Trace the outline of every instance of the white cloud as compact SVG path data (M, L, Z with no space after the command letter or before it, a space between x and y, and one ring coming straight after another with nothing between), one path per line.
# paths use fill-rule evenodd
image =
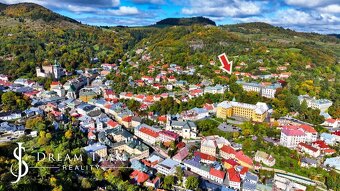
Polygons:
M327 14L315 12L309 12L301 11L294 9L289 9L285 10L282 10L278 11L277 16L277 23L281 23L287 25L291 24L298 25L304 25L306 26L311 25L315 25L336 24L340 24L337 22L340 22L340 18L330 14Z
M120 5L120 0L112 0L112 6L114 6L115 7Z
M0 0L1 3L11 4L25 2L29 2L38 4L58 12L65 11L76 13L75 19L83 21L87 23L101 23L105 22L109 25L115 24L126 25L142 25L146 23L153 23L157 20L169 15L167 9L159 5L159 9L144 11L144 5L139 9L140 4L164 4L181 7L181 12L171 16L205 16L219 23L246 22L266 22L275 25L302 31L310 31L326 33L339 33L340 29L340 0L240 0L125 0L136 5L121 5L121 0ZM93 21L84 20L82 13Z
M144 26L148 25L153 24L157 21L154 20L154 18L148 18L130 17L126 17L122 18L118 16L108 17L100 17L94 16L96 17L91 17L79 18L80 21L85 22L89 24L100 25L106 25L113 26L117 25L130 26Z
M28 2L29 3L34 3L53 9L53 8L64 9L77 12L88 12L92 10L90 9L103 8L109 8L118 7L120 4L120 0L57 0L59 1L53 0L0 0L0 2L7 4L12 4Z
M214 1L198 0L190 0L190 5L188 8L184 8L182 9L182 13L188 15L200 15L216 17L240 16L251 15L255 15L260 13L261 11L261 7L259 2L255 2L240 0L218 0Z
M314 21L313 20L310 14L305 13L307 12L300 11L293 9L286 9L288 10L279 11L277 14L278 22L281 22L285 24L309 24Z
M293 5L303 7L311 7L324 6L332 4L339 3L339 0L285 0L285 2L289 5Z
M319 11L325 13L333 13L340 14L340 5L335 4L331 4L333 5L330 5L323 7L318 8Z
M116 15L120 16L125 15L135 15L140 13L138 9L136 7L120 6L122 7L118 7L120 8L116 10L108 10L104 11L112 15Z
M261 16L244 18L237 18L234 20L241 22L264 22L278 26L281 26L287 28L293 29L299 31L315 32L324 33L338 33L340 30L340 18L334 15L326 13L321 13L313 11L305 11L297 10L292 8L290 9L277 11L272 17L265 17Z
M1 3L10 4L25 3L23 2L30 3L34 3L42 5L44 5L48 4L47 2L40 0L25 0L27 1L23 0L0 0Z
M78 13L85 12L95 12L97 9L93 7L82 6L72 5L68 5L64 7L68 9L67 10Z
M165 2L165 0L133 0L134 3L141 4L164 4Z

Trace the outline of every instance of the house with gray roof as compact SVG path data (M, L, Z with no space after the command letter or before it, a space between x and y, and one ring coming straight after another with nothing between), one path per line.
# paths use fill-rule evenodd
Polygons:
M198 132L197 127L195 123L191 121L182 121L171 119L171 115L167 115L166 131L167 130L172 131L178 134L184 138L185 139L195 139L197 136Z

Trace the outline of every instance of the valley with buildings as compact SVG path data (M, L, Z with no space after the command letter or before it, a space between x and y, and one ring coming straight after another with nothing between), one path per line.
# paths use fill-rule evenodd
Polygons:
M0 9L0 164L0 190L94 190L137 191L144 190L255 191L283 191L340 190L340 70L339 59L340 41L338 37L309 33L297 32L263 23L250 23L218 26L211 20L201 17L189 19L165 19L152 26L138 27L97 27L85 25L35 4L25 3L12 5L1 4ZM217 56L222 52L226 52L233 63L233 71L231 75L224 70ZM21 165L24 161L28 171L22 176ZM23 147L20 159L16 152Z

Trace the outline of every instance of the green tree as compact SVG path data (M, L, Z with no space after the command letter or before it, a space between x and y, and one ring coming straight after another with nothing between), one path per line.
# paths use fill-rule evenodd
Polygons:
M199 179L197 177L193 176L188 176L187 181L186 179L185 185L186 189L194 190L198 188L199 184Z
M81 187L84 189L89 189L93 186L92 185L88 178L82 178L81 183Z
M307 112L308 108L308 106L306 100L302 100L304 101L302 102L300 108L300 112L303 113Z
M295 112L299 111L300 105L300 103L297 96L295 95L289 94L286 98L285 100L286 106L290 112L291 111Z
M65 133L65 137L68 139L71 139L73 134L72 132L73 131L69 129L69 131L68 129Z
M172 190L172 185L173 185L175 184L175 180L174 176L168 175L170 176L165 176L163 184L163 188L166 189L170 190L171 188Z
M16 109L16 103L17 97L15 93L11 91L10 91L3 93L1 97L1 101L3 105L3 110L8 111Z
M21 111L26 109L27 108L27 104L25 100L21 99L17 99L16 101L17 109L21 110Z
M183 170L181 166L177 166L176 169L176 175L177 179L181 182L184 175L184 174Z

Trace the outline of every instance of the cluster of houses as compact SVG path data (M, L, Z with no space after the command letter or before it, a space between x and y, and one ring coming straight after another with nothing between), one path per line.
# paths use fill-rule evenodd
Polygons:
M289 78L292 74L291 72L287 72L288 66L291 64L287 63L284 63L286 64L277 67L276 69L277 73L273 73L269 72L269 68L267 67L259 66L256 71L261 73L263 74L257 75L247 72L242 72L242 69L246 68L249 65L244 62L240 62L234 67L236 71L233 73L237 76L245 78L249 78L253 80L264 79L285 79ZM260 65L264 63L263 60L264 59L260 59L256 61Z
M272 79L285 79L289 78L292 74L291 72L283 72L276 74L275 73L271 74L255 75L254 75L250 73L244 72L239 72L237 71L233 73L236 74L234 75L241 77L246 77L254 80L263 79L267 79L265 80Z
M246 120L259 123L269 121L271 110L266 103L259 102L255 104L240 103L234 100L211 104L206 104L201 108L194 108L175 115L167 115L161 116L151 113L146 116L158 124L153 126L147 125L143 119L131 111L120 99L131 99L141 102L140 110L145 110L157 101L170 97L174 97L176 101L185 101L208 93L213 94L222 94L230 88L225 85L218 85L212 86L210 82L203 81L199 84L194 85L182 80L177 80L175 75L195 75L195 69L192 65L184 68L173 63L159 68L160 72L156 77L144 76L135 80L131 79L132 85L141 86L151 86L157 89L165 88L171 91L176 87L183 91L162 93L154 95L141 94L134 94L130 92L122 92L118 94L111 88L112 82L104 77L113 71L119 72L116 64L106 64L101 64L101 69L94 68L76 71L77 76L68 80L63 84L58 80L64 76L70 76L70 73L56 64L36 68L37 77L49 77L54 79L49 90L45 90L42 86L35 82L27 79L20 78L11 83L6 75L0 75L0 84L7 90L21 93L31 99L31 106L25 111L0 112L0 120L7 121L0 123L0 133L18 136L25 134L24 126L15 124L9 121L20 119L26 119L38 116L48 116L52 118L54 127L58 128L60 124L70 123L78 127L87 137L87 146L83 148L88 154L97 157L100 167L104 170L116 167L128 167L134 169L129 177L132 183L158 189L162 183L160 178L155 174L174 175L179 167L184 171L183 186L188 176L196 176L201 178L202 188L214 185L225 191L234 190L252 191L258 189L258 176L252 172L261 164L271 167L275 165L275 158L263 151L256 151L254 159L248 156L242 151L242 145L230 142L226 139L217 135L211 136L199 137L196 121L213 116L224 119L231 118ZM330 147L340 142L340 131L319 134L311 125L292 118L280 118L279 122L281 131L280 144L291 149L295 149L309 156L301 159L301 166L308 167L321 163L323 156L335 154L335 150ZM243 81L237 81L245 91L254 91L267 98L274 98L277 90L283 87L278 83L271 84L265 83L247 83ZM305 96L299 96L300 103L305 99L309 107L317 108L324 112L333 104L327 100L318 100ZM324 161L324 166L339 168L339 158L329 158ZM339 127L339 120L332 120L328 118L323 125L330 126L335 129ZM277 174L276 180L280 188L286 177ZM291 74L283 72L279 75L269 77L278 78L285 78ZM176 148L172 156L168 152L173 142ZM257 79L260 77L240 73L235 74ZM149 65L149 73L154 73L157 67ZM192 150L191 143L199 143L199 148ZM37 137L37 131L32 131L29 135ZM286 183L287 188L300 186ZM142 59L149 60L151 56L146 54ZM267 75L259 78L267 79ZM265 67L259 69L265 72ZM128 62L133 66L137 64ZM286 70L282 67L279 71Z
M249 83L242 81L237 81L238 84L242 86L243 90L250 92L248 91L256 92L260 95L264 97L271 98L275 98L275 94L277 90L277 89L282 88L282 85L279 83L264 83L266 82L258 83L255 82Z
M340 142L340 137L337 132L333 132L332 134L328 133L321 133L319 136L318 133L312 126L305 124L299 124L295 123L294 125L287 125L280 127L281 131L280 141L280 145L287 147L291 149L296 149L299 153L306 155L299 162L302 167L317 167L321 165L324 156L328 156L332 155L337 152L330 147Z
M336 122L338 121L333 119L332 118L328 113L327 114L328 108L332 106L333 102L327 99L317 99L308 95L302 95L298 96L298 99L301 105L304 101L307 103L307 107L320 110L320 115L324 116L324 117L326 120L322 125L327 127L336 128L340 125Z
M308 95L301 95L297 97L301 105L303 101L306 101L308 107L315 109L319 109L322 113L323 112L327 111L329 107L333 105L332 101L325 99L316 99L315 97L311 97Z
M131 166L134 170L130 176L136 183L154 187L155 183L160 184L159 179L152 174L152 168L156 169L158 173L165 175L175 175L177 171L177 168L181 168L184 172L200 177L224 188L230 190L255 190L258 180L258 176L249 171L253 168L252 159L244 155L242 151L237 151L232 148L228 140L218 136L209 136L202 139L200 150L190 154L186 146L182 147L173 157L164 159L156 155L153 155L148 158L132 162ZM158 136L159 141L163 139L173 141L177 139L179 135L172 134L169 132L158 131L154 129L153 134ZM137 135L143 139L153 139L149 143L156 141L153 137L145 137L138 132ZM146 125L142 125L138 127L139 131L152 131L152 129L144 129ZM183 183L185 181L186 175L184 177ZM218 160L219 157L222 160ZM141 175L144 178L140 178Z

